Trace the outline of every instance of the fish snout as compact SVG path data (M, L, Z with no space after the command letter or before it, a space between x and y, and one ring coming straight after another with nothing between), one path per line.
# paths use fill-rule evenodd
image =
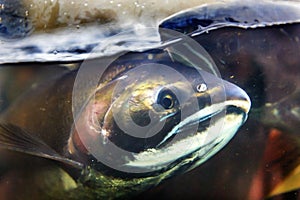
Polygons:
M224 89L225 93L226 103L228 107L235 107L241 110L247 114L248 114L251 107L251 101L248 95L243 89L236 85L226 81L222 81L224 82Z

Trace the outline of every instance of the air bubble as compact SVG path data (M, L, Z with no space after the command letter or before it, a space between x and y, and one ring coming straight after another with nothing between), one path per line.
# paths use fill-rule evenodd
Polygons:
M196 86L198 87L196 88L198 92L205 92L207 89L207 85L203 83L200 84Z
M104 145L108 143L108 138L106 137L103 138L103 143Z
M153 54L149 54L148 56L148 60L152 60L153 58Z

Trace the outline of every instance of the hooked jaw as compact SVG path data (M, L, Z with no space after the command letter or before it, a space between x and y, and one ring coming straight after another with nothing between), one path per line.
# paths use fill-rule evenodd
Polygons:
M251 102L249 97L245 91L237 86L233 84L226 81L224 81L224 87L226 98L226 104L229 106L233 106L239 109L243 112L244 112L245 118L247 115L251 107Z
M205 121L199 123L198 134L204 134L205 141L199 149L195 151L189 156L192 160L189 165L188 170L190 170L198 166L214 155L222 149L232 138L236 133L240 127L244 124L247 119L251 106L251 102L249 97L246 92L237 86L224 80L224 89L226 101L215 104L213 104L207 108L207 116L211 117ZM210 125L207 129L201 129L201 125L207 123Z

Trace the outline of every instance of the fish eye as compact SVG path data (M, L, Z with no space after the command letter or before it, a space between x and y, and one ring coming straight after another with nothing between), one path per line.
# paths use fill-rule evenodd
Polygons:
M160 105L165 109L170 109L174 108L175 104L176 106L177 100L177 99L175 95L171 90L167 89L168 90L164 90L160 92L157 99L157 103Z

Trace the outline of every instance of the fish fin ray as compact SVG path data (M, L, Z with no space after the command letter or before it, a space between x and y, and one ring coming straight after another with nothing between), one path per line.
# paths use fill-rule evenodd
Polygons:
M34 156L48 159L60 162L76 168L83 168L83 164L79 162L66 158L59 154L53 149L41 140L31 135L27 132L19 127L11 124L6 124L0 123L0 149L8 150L26 154Z

